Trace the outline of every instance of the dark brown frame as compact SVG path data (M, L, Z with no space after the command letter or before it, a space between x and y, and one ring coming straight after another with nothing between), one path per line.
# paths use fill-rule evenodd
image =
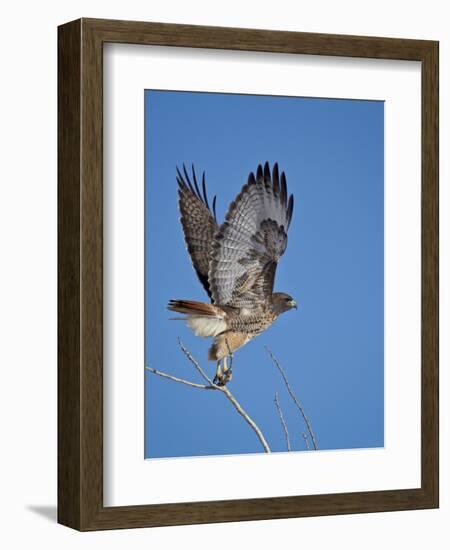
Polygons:
M82 19L59 26L58 34L58 279L58 522L82 531L103 529L160 526L201 523L432 508L438 507L438 42L418 40L334 35L90 19ZM102 91L103 45L109 42L303 54L420 61L422 65L422 408L422 487L415 489L222 501L112 507L103 507L102 368L102 273Z

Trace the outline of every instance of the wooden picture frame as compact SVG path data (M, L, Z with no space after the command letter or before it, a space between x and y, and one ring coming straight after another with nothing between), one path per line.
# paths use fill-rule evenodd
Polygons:
M58 296L58 522L82 531L106 529L173 525L433 508L438 507L438 43L433 41L318 34L90 19L80 19L58 27L58 38ZM422 69L422 253L421 487L416 489L218 501L110 507L103 506L103 450L102 329L103 325L102 196L102 47L107 42L367 58L420 61Z

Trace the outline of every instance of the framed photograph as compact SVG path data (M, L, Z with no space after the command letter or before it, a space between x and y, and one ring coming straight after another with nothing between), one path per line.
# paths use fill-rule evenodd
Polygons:
M58 253L59 257L58 398L58 521L79 531L433 508L438 507L438 43L433 41L316 34L89 19L82 19L59 26L58 91Z

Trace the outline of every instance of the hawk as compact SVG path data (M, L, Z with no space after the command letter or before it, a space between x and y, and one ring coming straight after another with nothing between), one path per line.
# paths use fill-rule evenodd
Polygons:
M267 329L281 313L297 307L295 300L286 293L273 291L277 263L287 248L287 233L292 217L294 201L293 194L288 197L285 173L279 174L278 164L274 164L272 172L267 161L264 166L258 165L256 175L252 172L236 198L230 205L224 221L221 225L217 224L215 196L210 208L206 189L204 172L202 177L201 190L193 166L191 179L183 165L184 178L177 167L180 219L188 252L197 275L212 303L173 299L169 302L168 309L183 314L188 325L198 337L214 337L207 359L217 361L215 384L224 385L231 379L231 368L227 366L227 356Z

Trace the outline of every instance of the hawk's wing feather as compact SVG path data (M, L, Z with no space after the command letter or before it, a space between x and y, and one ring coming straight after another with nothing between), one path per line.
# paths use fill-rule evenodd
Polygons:
M287 247L287 232L291 221L293 209L293 195L288 198L285 174L283 172L280 177L276 163L271 174L268 163L263 167L259 165L255 176L252 172L236 199L230 206L224 222L215 236L211 252L211 259L208 276L213 303L245 308L250 310L259 308L268 302L272 294L277 263Z
M191 258L193 266L197 274L199 279L211 299L210 286L208 280L208 275L210 256L210 251L214 236L218 228L215 209L216 197L214 197L211 211L206 191L205 176L203 172L202 181L202 190L200 190L195 171L192 165L192 183L184 164L183 166L183 176L177 167L177 176L179 199L180 218L187 248Z

